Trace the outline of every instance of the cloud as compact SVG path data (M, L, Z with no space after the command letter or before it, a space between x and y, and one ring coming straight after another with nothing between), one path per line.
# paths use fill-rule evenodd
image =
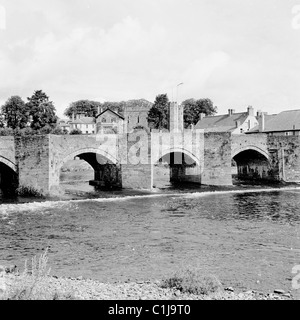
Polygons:
M13 87L24 84L35 89L42 87L55 91L65 90L86 96L104 96L106 90L111 97L113 91L120 92L116 99L132 86L134 80L138 83L138 78L145 76L151 67L152 58L157 52L157 48L162 47L166 36L164 28L154 23L148 30L142 26L139 20L128 16L107 30L99 27L76 27L69 34L62 37L50 32L37 36L33 43L23 41L12 44L9 51L0 50L0 67L9 77L0 77L0 86ZM25 51L20 60L16 61L14 53L18 50ZM132 83L129 82L132 77Z

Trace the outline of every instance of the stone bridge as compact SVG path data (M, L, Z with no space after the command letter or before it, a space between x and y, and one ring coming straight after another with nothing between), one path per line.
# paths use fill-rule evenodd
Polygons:
M118 135L98 135L58 136L54 135L19 137L0 137L0 186L5 187L9 184L33 188L44 194L54 194L58 192L60 171L62 167L67 161L79 158L88 162L94 170L95 174L94 179L91 184L102 187L113 187L139 189L151 189L153 185L153 175L156 165L161 161L169 164L171 175L171 180L176 181L218 186L227 186L232 185L232 165L236 165L238 177L242 179L300 182L300 136L268 136L264 134L244 135L231 135L231 133L205 133L200 130L188 130L172 132L138 130L128 134Z

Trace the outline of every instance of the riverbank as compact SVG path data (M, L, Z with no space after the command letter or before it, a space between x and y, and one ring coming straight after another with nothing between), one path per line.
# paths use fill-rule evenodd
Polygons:
M289 292L285 292L281 290L275 290L272 292L261 292L250 290L245 292L237 291L230 287L226 288L219 287L213 292L206 294L196 294L184 292L175 288L168 288L164 287L163 281L154 281L119 283L103 283L89 279L77 278L61 278L50 276L42 277L38 279L32 276L8 275L5 277L6 283L6 289L2 295L0 289L0 300L97 300L295 300L296 298Z

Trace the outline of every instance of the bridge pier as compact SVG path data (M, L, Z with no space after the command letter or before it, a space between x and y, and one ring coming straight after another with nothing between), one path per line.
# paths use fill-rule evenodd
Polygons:
M94 170L94 180L92 180L88 183L91 185L99 188L110 189L118 188L122 188L122 181L121 166L119 165L112 164L106 163L108 164L99 164L95 165Z
M203 185L222 186L232 186L231 160L231 133L224 132L222 133L214 133L210 132L204 134L204 166L201 180Z
M15 144L16 160L18 168L19 183L19 187L27 188L33 191L46 195L50 193L50 186L49 143L49 135L47 136L35 136L15 137Z

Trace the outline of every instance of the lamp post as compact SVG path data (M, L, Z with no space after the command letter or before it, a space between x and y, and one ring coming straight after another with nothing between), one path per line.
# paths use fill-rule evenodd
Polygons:
M177 92L176 99L176 103L178 103L178 87L184 84L185 83L179 83L177 86Z

